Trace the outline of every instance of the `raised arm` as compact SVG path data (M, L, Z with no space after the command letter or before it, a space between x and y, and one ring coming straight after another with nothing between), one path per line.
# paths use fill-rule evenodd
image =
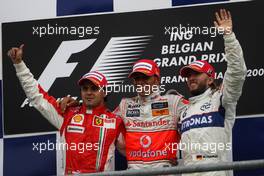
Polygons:
M220 28L220 27L224 29L224 39L225 51L227 63L227 70L226 70L223 82L223 89L222 87L223 95L222 100L223 106L233 103L237 102L242 93L242 89L244 81L245 81L247 70L244 59L242 49L232 29L232 19L231 14L230 12L225 10L226 9L222 9L221 8L220 13L216 12L216 20L214 23L216 27Z
M61 112L55 98L51 96L49 96L47 92L45 92L34 78L32 74L23 61L22 56L23 58L23 49L24 45L22 45L18 48L14 47L8 51L8 55L11 59L13 63L16 70L16 74L18 78L27 97L33 106L52 124L57 128L60 129L61 125L62 125L63 119Z

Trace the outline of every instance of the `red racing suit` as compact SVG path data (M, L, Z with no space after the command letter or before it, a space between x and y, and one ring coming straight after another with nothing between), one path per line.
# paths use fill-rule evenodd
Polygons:
M62 114L55 98L51 96L41 88L37 81L33 77L29 70L23 62L18 64L14 64L18 77L23 88L32 105L52 124L59 129L62 137L61 144L66 144L64 148L66 151L66 163L65 160L65 152L64 155L64 165L66 174L82 173L99 172L99 171L114 170L114 163L115 145L119 137L121 142L123 141L122 137L124 134L124 126L121 118L108 111L105 106L98 107L93 109L87 109L84 105L77 107L68 108L66 112Z
M146 98L143 98L139 96L132 98L123 98L120 104L115 111L117 115L121 116L125 124L126 131L126 135L125 139L126 143L126 155L128 162L128 168L131 169L152 168L163 167L171 167L171 160L176 160L177 149L173 150L172 146L179 143L180 137L177 130L177 124L180 112L185 106L184 99L176 95L169 95L161 96L159 92L158 93L154 93Z

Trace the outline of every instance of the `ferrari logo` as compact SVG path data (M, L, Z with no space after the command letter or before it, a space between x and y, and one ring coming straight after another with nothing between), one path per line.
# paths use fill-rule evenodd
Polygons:
M103 120L99 118L96 118L95 121L96 126L97 125L101 125L103 122Z
M104 119L100 117L95 115L93 118L93 126L100 127L102 127L104 124Z

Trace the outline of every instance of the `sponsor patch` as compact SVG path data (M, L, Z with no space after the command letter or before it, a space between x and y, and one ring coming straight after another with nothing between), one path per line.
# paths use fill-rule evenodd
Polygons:
M104 127L107 129L115 129L116 127L116 119L104 119Z
M152 119L151 121L142 121L132 120L134 121L127 120L127 123L126 121L125 126L129 127L142 128L148 128L157 127L169 125L171 124L170 121L170 120L159 119L159 120Z
M187 108L185 108L182 114L182 118L185 118L187 114Z
M192 155L193 160L196 161L197 161L209 158L216 158L219 156L215 155Z
M142 62L135 64L133 67L133 71L137 69L143 69L152 70L152 65L148 63L143 63Z
M68 125L67 128L67 132L80 133L84 133L85 128L83 127L71 125Z
M203 104L200 108L200 110L204 111L210 108L211 107L211 103L209 102L207 102Z
M181 133L183 133L194 128L199 128L216 127L224 127L224 116L222 116L222 114L218 112L208 112L210 113L206 113L195 115L193 115L183 120L180 127Z
M138 109L134 109L132 110L127 110L126 112L126 116L129 117L139 117L140 115L140 110Z
M103 77L99 74L95 72L90 72L86 74L82 77L85 78L92 78L93 77L98 80L102 81L103 79Z
M140 144L143 148L147 148L152 144L152 140L150 136L146 135L142 135L144 136L141 136L140 140Z
M129 104L127 107L127 108L132 109L136 108L140 108L140 104Z
M103 127L104 126L104 122L103 118L95 115L93 118L93 124L91 125L98 127Z
M125 123L125 126L129 127L133 125L132 124L129 120Z
M196 66L201 68L205 65L204 64L203 62L195 61L191 63L192 66Z
M159 102L157 103L152 103L151 106L152 109L159 109L168 108L168 102Z
M96 127L103 127L107 129L115 129L116 127L116 119L111 119L105 118L108 116L104 115L99 116L101 117L97 116L94 116L93 120L93 124L92 125Z
M189 101L183 98L182 101L183 104L188 105L189 103Z
M157 110L152 110L152 116L156 116L169 115L169 109L155 109Z
M82 125L84 121L84 115L82 114L77 114L73 116L71 120L71 124Z

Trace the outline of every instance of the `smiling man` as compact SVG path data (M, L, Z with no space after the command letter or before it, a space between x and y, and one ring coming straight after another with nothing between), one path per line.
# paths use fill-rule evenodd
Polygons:
M184 150L183 151L183 159L185 165L205 164L221 163L220 162L228 161L228 157L232 146L231 140L232 130L235 120L237 102L241 94L247 71L241 47L235 35L232 31L232 21L230 12L221 8L220 13L216 12L216 20L214 23L217 28L222 27L224 30L224 37L225 51L227 63L227 69L224 77L222 86L218 88L214 85L215 71L214 67L207 62L198 60L184 67L180 70L180 75L187 78L187 86L192 96L189 100L189 103L186 108L181 114L180 120L181 142L188 146L193 146ZM189 175L202 176L225 176L229 173L225 171L220 171L218 172L207 172L191 174Z
M25 64L22 59L23 53L23 44L18 48L13 48L8 51L8 55L11 59L15 67L17 76L27 97L35 108L52 124L59 129L62 137L62 142L66 144L66 151L63 159L64 163L65 174L90 173L110 170L114 170L114 163L115 145L118 143L121 148L124 144L118 142L123 142L124 126L121 119L106 109L105 100L106 95L104 91L100 91L102 87L107 87L107 81L105 76L98 72L94 71L85 74L78 82L81 91L82 105L68 108L65 112L61 111L54 97L50 96L45 92L34 78L32 74ZM63 173L57 173L60 175Z
M132 98L123 98L114 112L120 116L124 122L126 130L126 155L129 169L155 168L166 167L170 167L174 165L176 160L177 147L172 147L179 143L180 137L177 130L177 123L179 119L179 115L186 103L182 97L178 95L160 95L161 88L160 83L160 70L155 62L149 59L143 59L136 62L133 67L132 71L128 77L132 79L137 91L137 96Z

